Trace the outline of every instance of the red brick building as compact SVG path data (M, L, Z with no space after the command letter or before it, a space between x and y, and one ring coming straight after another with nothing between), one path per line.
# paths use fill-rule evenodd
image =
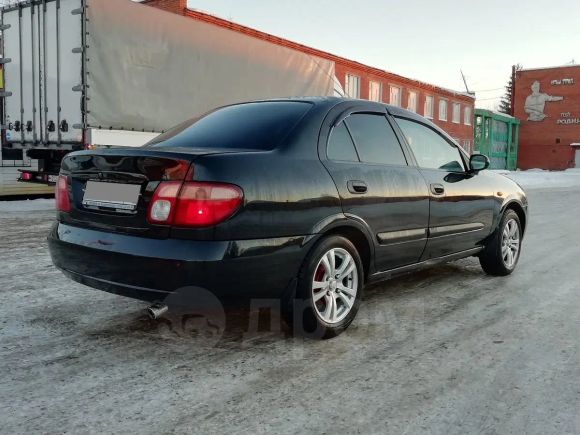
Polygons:
M558 67L519 70L515 72L514 116L521 120L519 139L518 168L523 169L539 168L557 170L580 166L580 65L570 65Z
M472 152L473 140L473 128L474 96L450 90L395 74L294 42L204 13L188 9L185 0L144 0L143 3L155 7L237 32L287 47L322 58L334 61L336 77L349 97L375 100L403 107L426 117L442 128L467 150Z

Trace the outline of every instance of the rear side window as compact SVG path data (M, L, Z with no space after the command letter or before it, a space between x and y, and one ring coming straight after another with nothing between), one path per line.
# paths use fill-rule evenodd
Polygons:
M333 160L359 162L359 161L353 141L343 121L338 126L333 129L328 144L327 155L329 159Z
M428 127L416 122L404 119L398 118L397 122L414 154L420 167L432 169L439 169L454 172L461 172L465 170L462 158L459 150L448 142L440 135Z
M261 102L242 104L220 108L201 117L190 120L157 137L145 146L149 147L174 147L247 149L270 150L278 146L292 130L312 106L309 102L284 101L282 102Z
M353 114L346 119L346 124L354 140L361 161L367 163L397 165L407 165L407 163L400 144L393 130L384 115L363 114Z

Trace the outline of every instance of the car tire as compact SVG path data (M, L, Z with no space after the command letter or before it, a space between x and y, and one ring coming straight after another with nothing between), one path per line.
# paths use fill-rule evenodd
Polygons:
M326 339L335 337L347 329L357 314L362 296L364 283L364 272L359 253L353 244L346 238L336 235L329 235L318 241L305 258L298 275L296 290L293 300L283 303L286 308L283 312L285 320L293 328L293 333L313 338Z
M480 263L485 273L495 276L506 276L512 273L516 267L521 253L522 229L520 219L515 211L508 209L502 216L499 226L492 236L479 256Z

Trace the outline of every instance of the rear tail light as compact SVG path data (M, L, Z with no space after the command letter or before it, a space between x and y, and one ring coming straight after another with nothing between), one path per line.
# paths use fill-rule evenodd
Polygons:
M160 224L167 224L172 223L176 207L177 199L182 183L180 182L162 182L157 188L151 201L147 216L149 223Z
M162 224L183 227L206 227L218 224L233 215L242 203L243 193L238 186L222 183L194 182L186 182L182 184L178 182L162 182L156 190L150 204L147 217L149 222L153 224Z
M56 185L55 192L56 207L58 211L66 212L70 212L71 207L68 189L68 177L64 175L59 175Z
M31 173L26 172L22 172L20 176L20 179L24 181L28 181L32 180L33 177Z

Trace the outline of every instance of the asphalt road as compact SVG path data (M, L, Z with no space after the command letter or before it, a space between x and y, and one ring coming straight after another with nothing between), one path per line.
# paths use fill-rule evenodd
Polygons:
M485 276L474 258L399 278L368 289L358 318L343 336L322 342L289 337L280 328L279 318L262 313L260 323L252 312L234 307L226 309L226 325L201 316L187 320L175 314L158 323L143 316L145 304L95 291L69 281L51 266L44 239L53 216L52 212L0 213L0 433L187 433L328 433L549 434L580 433L580 230L580 189L530 190L531 220L518 270L507 279Z

